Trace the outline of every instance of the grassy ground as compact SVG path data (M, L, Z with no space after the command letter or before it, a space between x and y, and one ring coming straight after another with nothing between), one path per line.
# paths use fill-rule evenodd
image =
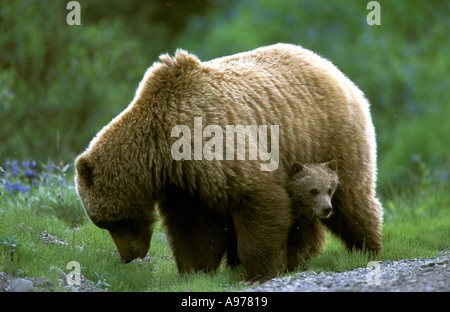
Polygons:
M81 273L96 286L116 291L226 291L243 289L240 281L246 276L243 268L230 269L223 266L215 275L200 273L179 277L162 229L158 224L153 236L149 256L142 260L123 265L120 261L113 242L106 231L97 228L87 220L74 189L72 176L67 172L73 172L73 168L66 166L53 166L9 162L0 169L0 271L6 271L15 275L22 274L30 277L45 276L55 282L57 292L64 290L57 282L61 277L60 269L68 274L72 269L66 266L71 261L78 261L81 266ZM384 248L378 260L426 257L436 256L439 251L450 247L450 194L444 191L449 185L448 179L441 179L438 184L425 169L416 186L407 190L397 191L388 198L382 200L385 211L385 218L383 227L384 239ZM348 253L337 239L330 236L321 257L310 261L307 269L317 271L342 271L366 266L369 260L366 255L358 252ZM53 239L44 240L44 233L49 233Z

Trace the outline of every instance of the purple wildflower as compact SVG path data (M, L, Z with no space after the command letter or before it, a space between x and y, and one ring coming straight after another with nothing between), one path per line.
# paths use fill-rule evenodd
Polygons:
M29 169L28 168L25 172L25 175L28 177L33 177L37 175L35 172Z
M12 191L9 181L6 181L5 184L5 190L10 193L12 192Z

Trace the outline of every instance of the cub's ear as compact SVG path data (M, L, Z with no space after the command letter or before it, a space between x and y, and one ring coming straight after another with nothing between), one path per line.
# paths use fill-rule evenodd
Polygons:
M302 171L304 168L303 164L297 161L295 161L288 173L289 175L293 175L297 173L298 172Z
M336 160L332 160L330 161L322 164L322 165L329 168L330 169L336 172L337 172L338 168L338 165Z
M88 187L93 185L93 177L94 165L92 161L87 157L89 156L82 155L77 158L75 166L76 168L77 173L79 176L81 180Z

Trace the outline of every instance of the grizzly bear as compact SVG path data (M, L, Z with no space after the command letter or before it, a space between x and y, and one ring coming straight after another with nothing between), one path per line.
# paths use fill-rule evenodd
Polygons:
M369 104L359 89L330 62L310 51L291 44L277 44L201 63L197 57L179 49L173 57L163 55L146 72L131 103L95 136L87 148L76 160L76 189L88 216L95 225L109 231L124 263L147 254L158 207L179 272L216 271L225 253L230 264L241 263L246 268L248 281L264 281L285 270L287 262L287 236L293 220L289 198L285 186L288 171L296 161L304 163L322 163L329 159L338 160L340 185L332 200L334 215L326 220L329 228L345 242L347 247L379 252L381 248L381 230L382 208L375 196L376 170L376 150L375 133L369 110Z
M335 192L339 182L337 171L337 162L333 160L329 162L320 164L302 164L299 162L294 163L286 182L286 188L291 200L293 219L293 223L288 234L288 239L287 270L292 271L299 267L303 268L303 265L310 256L317 256L321 253L323 244L325 241L324 226L321 221L332 216L333 212L333 208L331 200Z

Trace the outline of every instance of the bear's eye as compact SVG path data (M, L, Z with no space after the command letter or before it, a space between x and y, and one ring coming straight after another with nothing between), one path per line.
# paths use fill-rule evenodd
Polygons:
M316 189L311 189L310 193L312 194L310 195L317 195L318 194L318 190Z
M330 187L328 190L328 195L330 195L331 197L332 190Z

